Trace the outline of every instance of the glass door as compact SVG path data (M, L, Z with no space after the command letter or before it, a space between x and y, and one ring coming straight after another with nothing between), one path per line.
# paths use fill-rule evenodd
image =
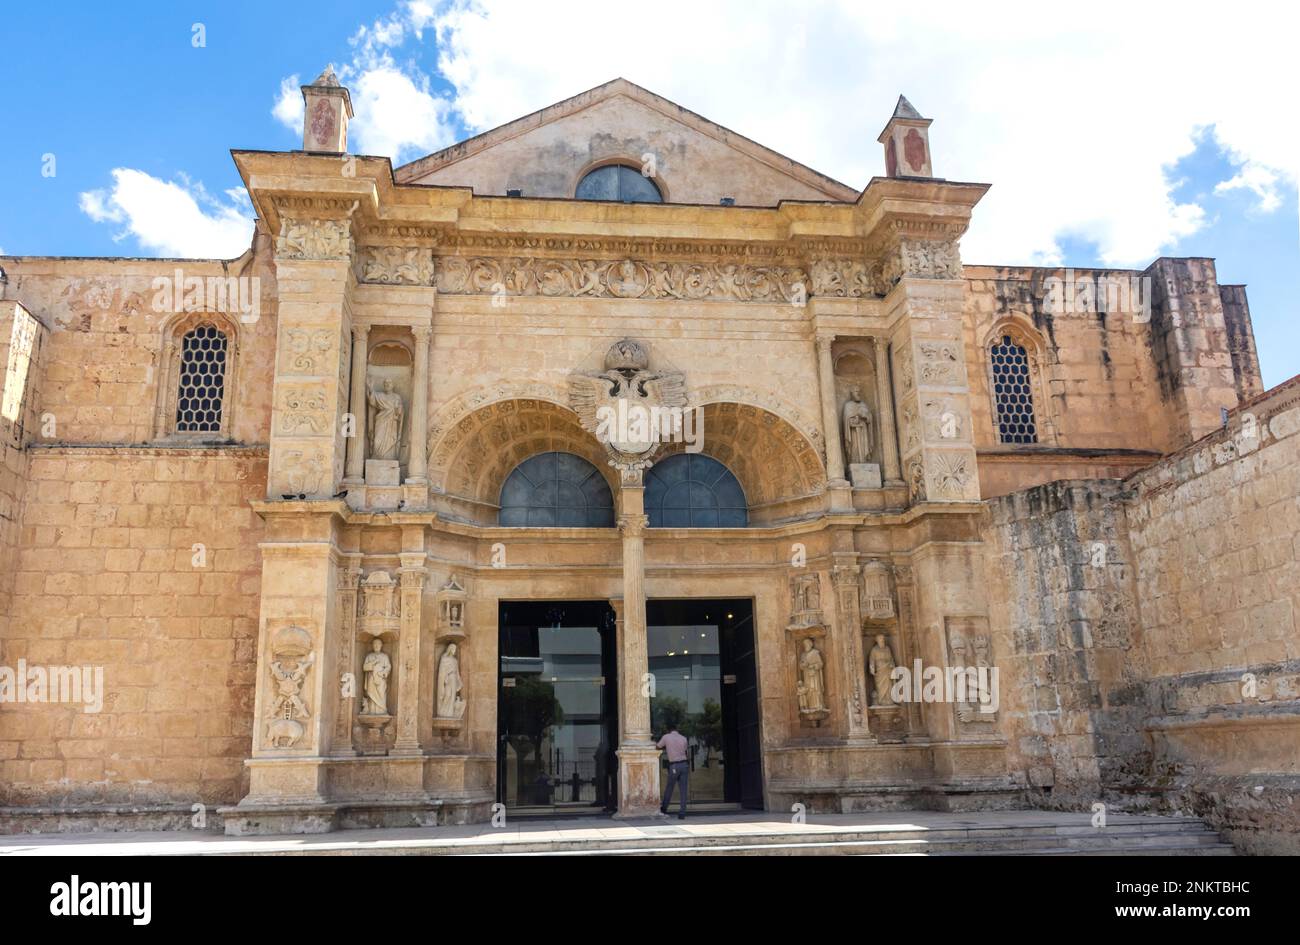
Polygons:
M759 744L756 663L754 659L752 601L744 599L689 600L652 600L647 603L648 663L656 687L651 701L652 733L658 739L673 723L687 740L690 769L688 788L690 804L735 804L762 809L762 789Z
M617 801L614 789L617 710L614 687L614 614L607 602L502 602L499 615L498 800L516 812L593 812L613 808Z

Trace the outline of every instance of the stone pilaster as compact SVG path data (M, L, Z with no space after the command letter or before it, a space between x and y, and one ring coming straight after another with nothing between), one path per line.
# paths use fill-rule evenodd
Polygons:
M331 752L339 701L339 675L337 635L340 631L337 534L339 503L325 503L310 511L300 503L270 502L255 504L266 523L265 539L259 546L262 556L260 628L259 638L249 794L241 806L290 801L297 803L320 801L324 795L322 757Z
M271 421L268 497L275 500L285 495L319 498L332 496L342 471L345 440L339 419L342 414L348 368L342 357L353 288L351 222L347 219L283 219L276 251L277 282L279 291L277 357Z
M412 395L410 445L407 483L427 484L427 442L429 379L429 348L432 330L429 326L412 327L415 352Z
M819 388L825 442L828 485L832 487L847 487L848 483L845 478L844 457L839 426L839 414L835 389L834 372L831 349L835 338L831 335L819 333L816 337L817 361Z
M912 566L899 565L894 568L895 582L898 600L899 650L896 663L914 673L915 669L914 660L921 658L921 648L919 642L919 630L916 620L916 599ZM920 704L910 698L906 705L907 731L915 736L924 736L926 732Z
M946 242L919 249L906 239L895 250L890 265L902 273L886 301L895 328L892 337L894 390L900 429L902 471L912 503L978 501L979 483L976 456L971 439L970 391L966 368L963 328L963 287L954 243Z
M836 600L836 634L840 641L839 649L843 656L845 672L845 701L848 739L852 742L870 738L870 729L866 710L867 698L865 675L865 663L860 642L862 621L860 594L860 577L856 552L833 552L831 574Z
M618 818L657 816L660 800L660 777L659 752L651 738L651 718L648 682L648 652L644 574L644 532L649 520L644 513L644 491L639 473L625 474L619 498L620 508L619 526L622 537L623 601L617 633L620 693L619 780Z
M422 751L419 738L420 706L420 679L423 593L427 574L425 566L427 555L421 550L400 553L400 604L401 622L397 671L398 683L398 702L396 724L396 736L392 755L419 755ZM403 531L420 531L420 526L407 526ZM410 536L404 535L404 545L410 544Z
M347 440L345 482L358 485L363 482L367 432L366 375L368 360L368 344L369 326L353 324L352 329L352 355L349 411L353 418L353 435Z
M895 410L890 380L890 370L887 341L878 336L873 339L879 421L879 432L882 447L883 475L886 484L897 484L902 480L895 420Z
M341 685L331 752L335 756L351 756L356 754L352 744L352 725L361 691L362 676L357 665L357 634L358 595L360 576L360 555L350 555L340 570L338 594L339 604L337 668L341 684L345 676L351 683L346 689Z

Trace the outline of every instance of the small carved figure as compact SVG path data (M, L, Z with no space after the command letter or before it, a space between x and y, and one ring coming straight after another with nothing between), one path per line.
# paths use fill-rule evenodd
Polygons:
M876 634L875 643L869 655L869 670L873 678L874 690L874 706L889 706L894 704L891 692L892 674L896 666L892 652L882 634Z
M800 711L811 712L821 712L826 710L824 691L824 661L820 652L815 646L812 639L806 637L803 641L803 652L799 659L800 673Z
M365 704L362 714L373 715L388 715L387 704L388 683L392 666L390 657L382 651L383 643L382 638L376 637L372 640L372 652L366 656L363 666L365 677Z
M461 695L463 683L459 668L459 661L456 644L449 644L439 663L437 678L437 717L445 719L459 719L464 715L465 703Z
M370 458L381 460L398 460L404 413L404 406L401 396L394 391L391 378L385 378L381 392L376 392L372 384L368 392L370 444Z
M873 418L870 408L861 398L860 388L856 385L850 389L850 395L842 410L843 444L849 465L869 463L873 444Z

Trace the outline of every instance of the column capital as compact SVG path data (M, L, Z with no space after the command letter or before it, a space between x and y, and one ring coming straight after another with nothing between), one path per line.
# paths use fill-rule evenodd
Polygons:
M354 322L351 326L351 333L355 339L364 341L368 338L368 334L371 328L371 324L365 323L358 324Z
M837 336L833 332L817 331L815 338L816 345L820 353L821 352L829 354L832 346Z
M411 330L414 337L420 343L427 343L431 337L432 333L432 327L427 325L420 325L416 326L411 326Z
M644 514L626 514L619 517L618 522L618 527L624 538L642 538L648 525L648 516Z

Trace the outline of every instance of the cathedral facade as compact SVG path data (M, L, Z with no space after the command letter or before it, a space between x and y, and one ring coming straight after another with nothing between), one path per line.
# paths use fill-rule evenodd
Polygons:
M1159 259L1144 271L1076 271L964 264L958 245L988 186L936 177L926 120L903 98L880 134L888 174L857 191L620 79L404 166L346 152L351 99L329 71L307 87L302 150L232 152L258 217L251 249L235 261L4 257L0 304L4 463L0 476L0 822L6 830L194 826L243 834L476 821L504 812L608 811L616 818L657 814L663 765L654 741L672 724L690 739L693 802L770 810L983 809L1111 803L1210 816L1246 850L1294 849L1300 689L1296 550L1300 387L1262 388L1244 287L1219 284L1212 259Z

